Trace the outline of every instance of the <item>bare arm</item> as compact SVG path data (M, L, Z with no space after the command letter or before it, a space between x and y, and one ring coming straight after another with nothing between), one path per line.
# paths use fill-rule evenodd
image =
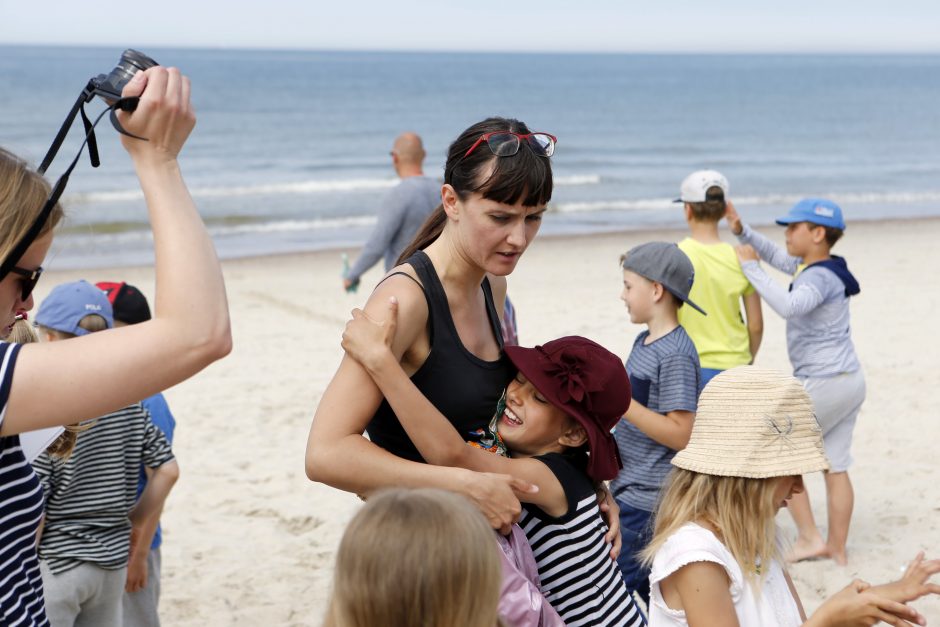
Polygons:
M368 441L362 434L382 400L382 394L366 370L348 356L344 356L337 372L327 387L316 410L309 434L306 452L306 471L309 478L355 494L367 495L379 488L395 486L412 487L437 487L462 493L475 501L494 527L508 529L508 525L517 518L521 510L513 489L529 491L528 483L503 475L474 473L461 468L445 468L404 460ZM365 307L366 313L378 317L385 312L388 299L394 295L400 304L401 314L392 350L399 361L417 345L426 354L427 346L419 341L424 336L428 313L422 292L409 278L392 276L380 285L370 297Z
M128 83L124 95L143 94L136 112L118 115L128 132L150 139L146 142L122 136L122 140L134 163L147 204L154 237L157 288L154 318L148 322L61 342L23 346L17 362L7 408L0 435L10 435L49 426L70 424L108 413L185 380L231 351L231 338L228 308L221 270L210 239L183 180L176 158L196 120L189 101L189 81L176 70L157 67L147 70L143 79ZM96 368L84 368L89 354L96 355Z
M704 561L691 563L677 570L659 583L666 603L670 608L684 610L689 627L739 627L739 623L730 593L728 575L722 566L716 563Z
M377 323L357 308L343 335L343 347L349 355L365 368L390 404L409 437L421 454L429 463L441 466L454 466L481 472L504 473L523 479L544 488L537 492L519 496L523 501L537 504L553 514L562 516L567 510L567 499L559 481L545 464L533 459L516 459L505 457L468 445L449 421L418 389L404 371L389 348L396 334L397 302L391 299L386 317L382 323Z
M175 460L171 460L154 469L152 474L138 500L136 504L129 514L132 525L140 525L146 520L155 516L159 517L166 499L179 477L179 466Z
M653 411L634 400L623 418L635 426L646 435L655 441L674 450L682 450L687 445L691 435L695 413L688 411L672 411L662 414Z
M742 297L745 312L749 343L749 349L751 356L751 364L755 359L761 343L763 334L763 318L760 294L755 291Z
M142 521L132 525L125 589L126 592L132 593L142 589L146 586L148 576L147 559L154 536L158 527L163 507ZM153 477L154 471L147 468L148 481Z

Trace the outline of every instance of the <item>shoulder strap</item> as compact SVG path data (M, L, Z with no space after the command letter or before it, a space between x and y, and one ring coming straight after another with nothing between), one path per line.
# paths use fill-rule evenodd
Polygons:
M488 316L493 332L501 352L504 348L504 342L502 334L502 330L499 316L496 310L491 287L488 278L485 276L481 286L483 291Z

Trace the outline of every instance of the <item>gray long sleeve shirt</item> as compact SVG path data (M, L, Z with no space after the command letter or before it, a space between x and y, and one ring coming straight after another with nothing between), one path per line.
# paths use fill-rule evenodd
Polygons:
M781 271L796 276L789 291L766 274L757 261L742 262L742 271L766 303L786 320L787 348L795 377L825 377L858 370L860 366L850 334L849 300L845 286L836 274L823 267L809 267L797 275L802 259L794 257L759 233L744 225L738 241L753 246L762 260Z
M400 254L410 242L427 217L441 202L441 185L437 180L424 176L412 176L404 179L384 197L378 216L378 221L359 256L344 277L355 282L380 259L384 257L386 271L393 267Z

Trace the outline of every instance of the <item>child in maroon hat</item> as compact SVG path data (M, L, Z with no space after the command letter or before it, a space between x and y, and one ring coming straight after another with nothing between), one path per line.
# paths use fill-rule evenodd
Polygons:
M398 303L391 301L389 319L380 326L356 309L343 337L343 348L370 373L421 455L431 464L513 475L539 486L538 492L518 495L524 508L519 522L532 548L545 597L567 624L634 626L645 622L624 584L605 538L607 530L599 510L594 483L614 478L621 466L618 451L610 432L630 404L630 382L618 357L592 341L578 336L564 337L533 348L506 346L506 354L518 371L501 398L482 446L505 454L497 456L478 446L468 446L465 438L474 434L462 434L418 391L388 347L394 335Z

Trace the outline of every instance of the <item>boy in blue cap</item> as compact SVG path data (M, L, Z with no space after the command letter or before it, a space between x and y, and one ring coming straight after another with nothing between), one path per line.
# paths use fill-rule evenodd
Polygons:
M743 224L732 204L728 202L727 219L732 231L743 245L737 248L742 270L764 300L787 321L787 346L795 377L800 379L813 401L831 468L825 475L828 511L828 538L824 541L815 524L808 497L805 493L793 497L788 504L800 533L790 558L795 560L828 556L841 565L846 564L846 542L854 501L854 494L847 470L852 461L850 453L853 429L866 392L865 379L850 336L849 298L861 291L843 258L831 254L831 248L843 235L845 224L841 208L829 199L807 198L797 203L777 223L786 227L786 251ZM759 265L759 258L795 277L788 291L771 279Z

